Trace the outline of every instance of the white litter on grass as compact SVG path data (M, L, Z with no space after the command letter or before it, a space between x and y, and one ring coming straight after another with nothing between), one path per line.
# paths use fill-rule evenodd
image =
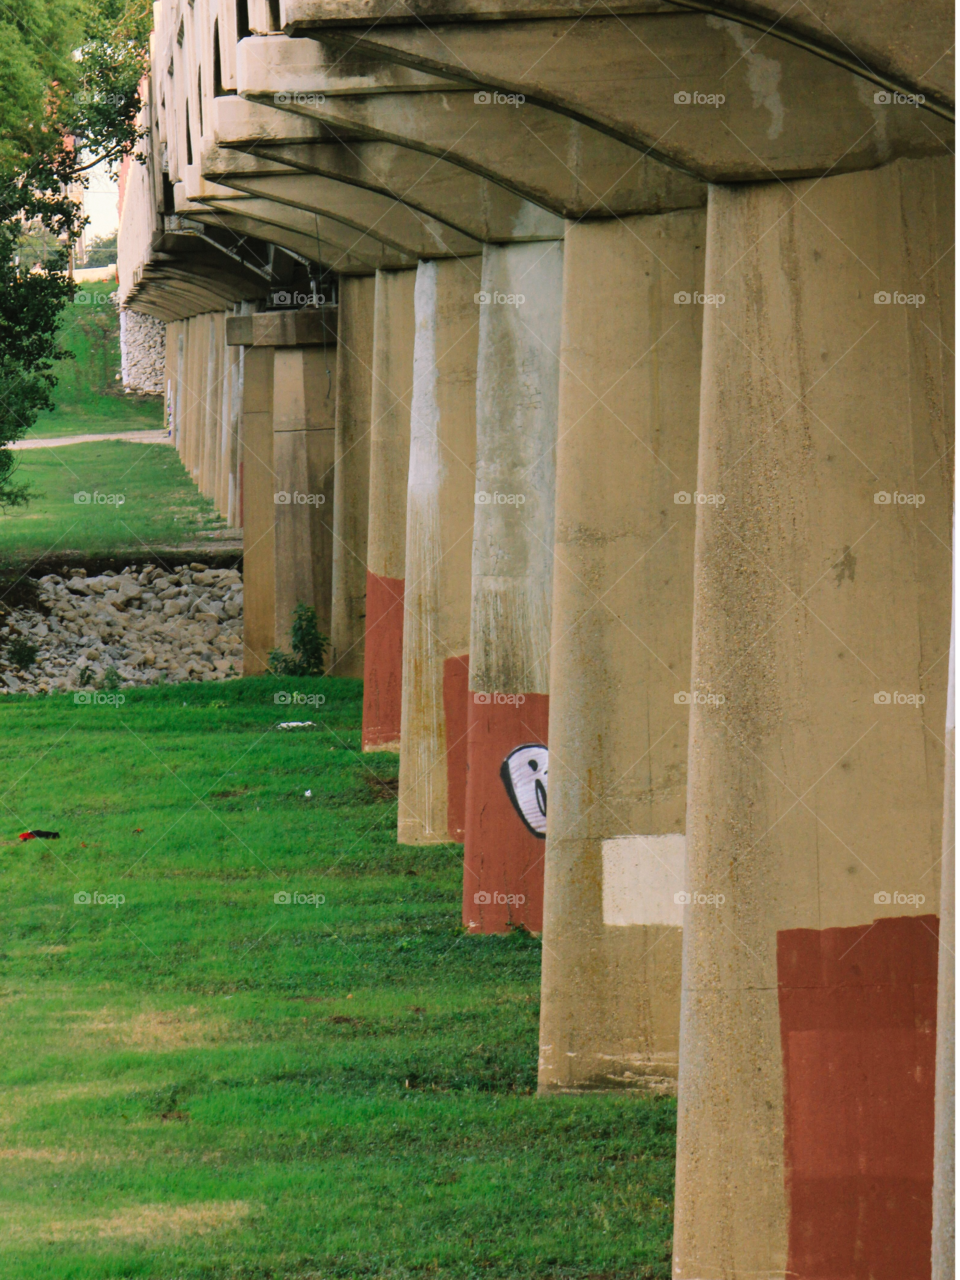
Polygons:
M312 798L312 791L313 790L309 789L304 792L304 796L307 798Z
M277 727L280 730L285 730L309 727L316 727L316 722L306 721L304 722L283 722L278 724Z

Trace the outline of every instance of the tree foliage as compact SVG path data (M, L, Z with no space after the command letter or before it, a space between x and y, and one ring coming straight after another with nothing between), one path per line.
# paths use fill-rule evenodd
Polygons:
M114 168L138 141L139 84L146 70L151 8L147 0L18 0L17 7L0 5L0 162L0 508L24 503L30 492L13 478L17 459L5 446L24 436L42 410L52 409L56 361L67 357L58 340L58 329L73 288L68 272L70 250L85 221L75 197L89 170L102 161Z

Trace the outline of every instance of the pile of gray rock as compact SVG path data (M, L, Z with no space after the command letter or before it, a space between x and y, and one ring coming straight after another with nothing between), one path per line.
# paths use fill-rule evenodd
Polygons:
M214 569L195 562L168 571L150 563L89 577L82 568L69 577L47 574L37 584L40 609L18 608L7 613L0 631L0 693L20 692L45 693L101 686L105 680L119 688L169 682L218 680L242 674L242 576L236 569ZM12 661L11 642L19 638L38 649L35 661L25 668Z

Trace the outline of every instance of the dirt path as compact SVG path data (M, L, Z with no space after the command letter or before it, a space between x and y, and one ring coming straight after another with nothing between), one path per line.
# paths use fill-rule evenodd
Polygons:
M172 444L172 440L165 429L158 430L145 430L120 433L96 434L83 434L47 438L39 437L15 442L6 447L15 450L60 447L82 443L115 440L128 441L145 444Z

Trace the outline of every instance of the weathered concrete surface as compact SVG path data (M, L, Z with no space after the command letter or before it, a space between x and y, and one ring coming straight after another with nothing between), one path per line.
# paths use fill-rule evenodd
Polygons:
M938 897L935 868L940 857L949 598L951 273L952 171L943 162L902 162L873 172L809 183L711 189L705 293L725 292L726 302L705 315L698 489L726 496L724 504L698 507L692 690L724 701L691 706L686 890L697 897L685 908L679 1129L674 1276L844 1275L855 1265L878 1280L929 1274L934 1110L933 1079Z
M546 789L530 794L535 804L524 818L516 808L501 772L508 755L523 745L547 745L555 464L563 260L563 241L551 244L488 246L484 252L479 324L476 487L473 547L463 921L472 931L495 932L520 924L538 932L542 925ZM523 764L540 775L544 764L535 752Z
M410 416L413 385L415 323L414 295L416 271L378 272L375 285L372 392L371 397L369 517L367 553L367 589L364 661L363 750L399 750L401 728L406 517L410 440Z
M553 240L563 236L563 219L481 176L450 161L394 143L354 139L348 144L326 141L269 144L249 142L236 145L253 146L262 161L297 168L377 191L441 220L480 241ZM228 152L244 159L244 151Z
M279 112L365 137L400 144L455 163L508 188L526 200L566 217L607 216L702 206L706 196L700 181L647 157L621 141L568 116L529 103L520 108L476 103L474 92L455 89L449 92L373 95L366 97L333 97L322 103L297 102L279 105Z
M695 491L702 304L676 300L701 294L705 238L704 214L689 212L568 227L566 236L551 673L551 797L547 832L540 1074L541 1091L614 1087L675 1089L678 1055L680 974L680 909L673 896L682 889L689 679L695 506L674 500Z
M789 0L676 0L671 5L660 0L612 0L601 12L622 15L676 15L679 9L709 13L766 31L773 28L782 39L795 42L884 86L923 92L933 100L952 104L954 97L953 24L949 7L933 0L916 6L905 1L878 6L866 0L818 0L798 7ZM597 17L597 8L583 0L516 0L512 3L459 3L454 12L445 0L410 3L405 0L350 0L330 6L325 0L286 0L284 7L285 28L292 32L326 30L338 24L375 28L394 22L427 23L544 19Z
M245 675L259 674L267 669L269 651L276 646L275 621L275 541L273 400L273 348L251 348L244 350L241 474L243 516L245 593L243 671Z
M940 877L940 915L938 971L932 1251L931 1280L950 1280L955 1274L956 1251L955 1230L956 1206L955 1181L955 1042L956 1019L955 998L956 931L955 924L955 772L955 636L952 632L945 741L944 815Z
M470 617L470 562L474 507L478 317L474 296L480 288L480 258L425 262L418 267L415 295L416 318L405 563L405 603L398 840L405 845L461 840L466 777L466 712Z
M344 47L402 61L422 69L455 73L470 79L489 99L492 90L523 94L529 102L515 109L486 100L479 109L491 115L515 114L519 121L542 106L580 117L660 160L710 181L764 180L774 175L784 178L869 168L901 156L946 155L953 135L952 122L922 105L875 102L876 84L797 45L713 15L678 13L674 15L594 16L567 21L511 23L508 40L490 40L488 31L474 24L381 28L366 33L340 32ZM684 94L702 94L706 100L683 101Z
M336 456L333 513L333 602L329 674L359 677L363 676L370 466L371 393L373 375L374 277L344 279L340 284L336 412Z
M304 603L316 609L319 631L330 636L333 616L336 507L334 492L336 384L343 351L337 346L277 346L274 350L274 399L273 416L275 548L275 632L277 647L290 650L290 628L297 604Z

